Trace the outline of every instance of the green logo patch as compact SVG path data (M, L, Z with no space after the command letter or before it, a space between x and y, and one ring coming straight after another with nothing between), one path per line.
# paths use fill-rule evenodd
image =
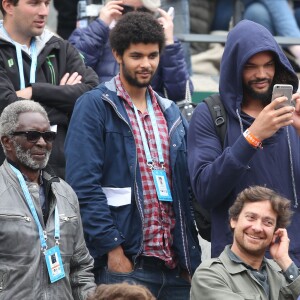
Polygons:
M12 58L8 60L8 66L11 68L14 64L14 60Z

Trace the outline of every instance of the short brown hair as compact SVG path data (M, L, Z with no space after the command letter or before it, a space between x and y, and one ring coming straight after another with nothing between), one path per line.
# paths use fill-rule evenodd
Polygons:
M277 216L276 224L276 228L285 228L291 223L291 219L293 212L290 207L291 205L290 200L283 197L274 191L268 188L260 186L253 186L243 190L243 191L239 193L234 203L229 210L229 220L234 219L232 220L237 220L243 208L245 203L254 202L266 201L270 201L273 210L276 212Z
M4 17L6 15L6 11L4 10L2 2L4 1L2 0L0 0L0 9ZM18 2L20 1L18 0L7 0L7 2L13 4L13 6L17 6Z
M125 283L107 284L102 284L98 286L93 294L89 295L88 300L154 300L156 299L146 287L141 285L131 284L124 282Z

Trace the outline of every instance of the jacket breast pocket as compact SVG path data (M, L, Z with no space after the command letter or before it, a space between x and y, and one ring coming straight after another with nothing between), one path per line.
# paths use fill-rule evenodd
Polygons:
M29 255L31 251L33 243L35 245L35 240L39 240L37 229L32 217L21 213L21 214L12 213L11 211L7 212L2 211L0 214L0 253L4 254L17 255Z
M64 214L59 216L60 222L60 244L59 246L62 256L69 257L73 255L75 248L75 244L79 227L77 215L73 214Z
M242 297L243 297L244 300L260 300L262 299L260 295L259 294L243 293L236 293L239 295Z

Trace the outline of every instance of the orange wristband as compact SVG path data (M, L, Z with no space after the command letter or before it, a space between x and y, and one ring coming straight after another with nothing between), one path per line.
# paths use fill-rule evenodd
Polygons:
M243 134L243 135L249 144L255 148L261 148L262 150L262 142L258 139L247 129Z

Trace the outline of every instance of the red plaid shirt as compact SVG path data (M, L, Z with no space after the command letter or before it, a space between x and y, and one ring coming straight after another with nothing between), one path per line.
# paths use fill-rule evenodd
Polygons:
M147 162L143 145L142 139L131 99L121 82L118 74L115 78L117 90L117 95L123 99L125 108L130 120L137 149L137 153L141 176L143 189L144 203L144 225L143 229L144 237L144 248L143 255L147 256L156 257L165 261L166 265L171 268L175 268L176 264L174 251L172 250L173 238L172 231L175 226L175 218L172 203L160 201L158 199L151 169L147 166ZM168 180L171 188L171 172L169 164L169 138L167 124L162 112L151 87L147 88L150 93L153 107L156 119L161 142L165 168ZM141 122L144 128L149 148L155 168L160 168L157 148L156 146L154 133L148 112L142 113L138 111Z

